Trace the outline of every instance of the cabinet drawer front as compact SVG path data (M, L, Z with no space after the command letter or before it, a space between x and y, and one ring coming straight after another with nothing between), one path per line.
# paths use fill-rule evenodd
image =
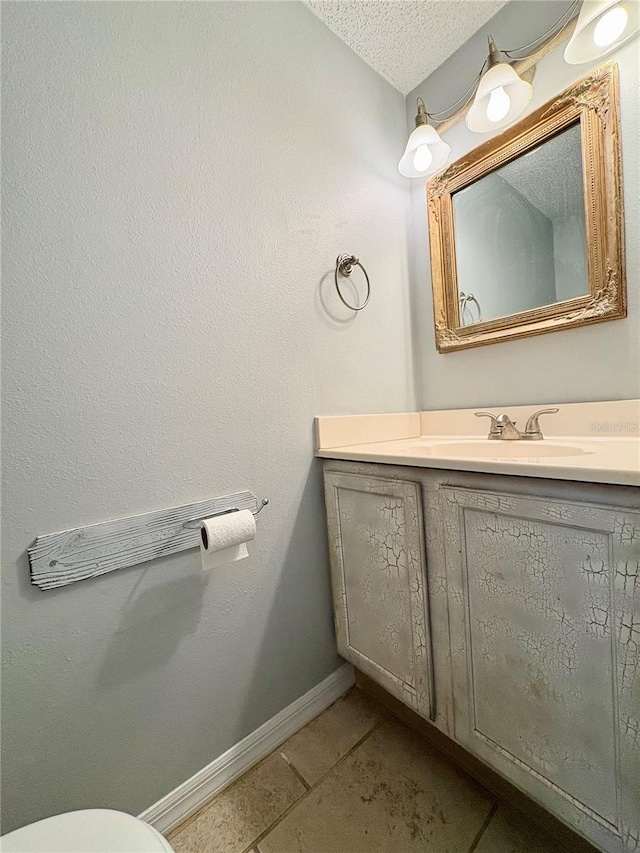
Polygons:
M640 827L640 686L638 682L638 651L640 647L640 515L622 509L444 487L447 580L450 605L456 739L609 851L637 850Z
M324 476L338 648L341 654L397 696L425 715L433 716L432 665L426 595L426 577L423 539L420 488L418 483L330 472Z

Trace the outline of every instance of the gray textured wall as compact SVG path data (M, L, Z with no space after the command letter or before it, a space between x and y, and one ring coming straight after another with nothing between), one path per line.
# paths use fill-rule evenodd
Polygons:
M362 62L302 5L293 3L17 3L3 3L4 350L3 687L3 832L62 810L102 806L140 812L336 669L320 477L311 446L314 414L415 409L410 348L407 257L408 186L395 167L405 141L403 97ZM197 550L44 594L29 585L26 549L36 535L245 489L270 497L248 560L202 576ZM329 274L341 251L359 253L374 285L370 308L356 317L340 306Z
M637 233L640 214L638 139L640 135L639 43L637 38L607 58L619 62L620 77L628 297L629 314L626 319L440 355L435 348L431 281L424 181L412 181L412 208L413 230L412 251L413 335L419 399L423 409L482 407L523 404L637 398L640 394L640 246ZM412 128L417 96L423 97L429 111L441 111L463 93L486 57L486 35L492 32L501 48L509 49L525 43L549 27L570 3L521 0L510 3L436 71L407 96L407 126ZM564 45L539 62L534 81L534 96L528 110L534 110L599 64L571 66L563 61ZM470 133L462 120L442 137L452 146L452 162L492 136Z

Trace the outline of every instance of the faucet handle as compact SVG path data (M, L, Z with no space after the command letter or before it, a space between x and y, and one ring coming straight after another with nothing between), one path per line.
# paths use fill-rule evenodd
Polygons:
M489 434L489 436L500 436L500 429L497 424L498 418L499 417L494 414L486 412L476 412L473 414L477 417L487 417L491 419L491 424Z
M529 417L529 418L526 424L524 435L530 438L542 439L543 435L540 428L538 419L540 415L547 414L553 414L559 412L559 408L555 407L540 410Z

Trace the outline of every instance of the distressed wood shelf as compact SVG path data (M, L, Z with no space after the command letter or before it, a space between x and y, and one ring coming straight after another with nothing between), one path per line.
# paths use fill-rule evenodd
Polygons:
M198 526L185 527L185 522L227 512L236 509L257 512L258 501L251 491L243 491L238 493L185 505L38 536L28 551L32 583L44 590L59 587L199 546L200 537Z

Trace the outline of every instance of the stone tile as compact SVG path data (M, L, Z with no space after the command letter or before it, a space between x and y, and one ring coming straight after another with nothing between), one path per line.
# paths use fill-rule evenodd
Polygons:
M284 743L280 751L311 786L333 767L362 738L387 714L382 708L374 704L354 687L348 694L341 698Z
M593 850L587 843L577 840L574 848L561 844L545 834L538 826L530 822L518 813L501 805L494 815L476 847L475 853L571 853L572 850L578 851Z
M336 767L259 842L259 853L405 853L466 853L494 805L491 796L475 782L452 766L416 734L394 720L388 719Z
M304 786L280 755L274 753L253 768L201 810L190 821L170 835L169 840L177 853L240 853L246 849L305 792Z

